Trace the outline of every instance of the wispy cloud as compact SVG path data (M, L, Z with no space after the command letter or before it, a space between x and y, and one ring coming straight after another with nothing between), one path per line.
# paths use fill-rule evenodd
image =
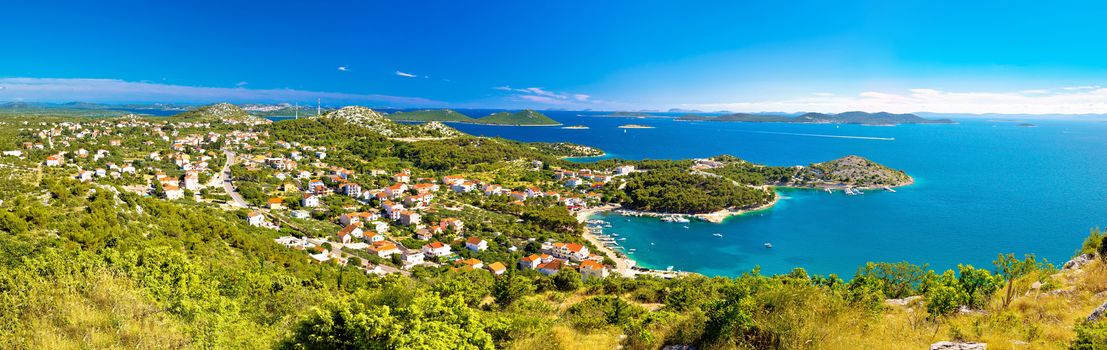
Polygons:
M857 110L874 112L883 111L902 113L919 112L984 114L988 113L1011 114L1098 114L1107 113L1107 89L1096 85L1088 85L1045 89L1028 89L1016 91L947 91L929 88L917 88L899 92L893 91L866 91L851 95L821 95L789 99L703 104L687 104L680 107L708 110L726 110L750 112L765 111L793 111L840 112Z
M540 87L514 88L510 86L498 86L492 88L496 90L514 92L513 97L520 100L548 104L562 105L572 103L579 103L596 102L590 95L586 94L551 91Z
M241 81L235 84L235 86L239 87L243 87L249 84L245 81Z
M395 75L403 77L414 78L418 77L417 75L413 74L407 73L397 70L396 72L395 70Z
M23 101L64 102L77 101L114 103L127 102L174 102L205 103L226 101L235 102L279 102L313 100L319 98L337 103L376 103L394 106L443 106L447 103L424 98L375 94L361 94L337 92L327 92L285 89L251 89L240 86L232 88L224 87L204 87L128 81L110 79L20 78L0 78L0 101Z
M342 71L344 72L349 70L348 67L344 66L340 66L336 68L338 71Z

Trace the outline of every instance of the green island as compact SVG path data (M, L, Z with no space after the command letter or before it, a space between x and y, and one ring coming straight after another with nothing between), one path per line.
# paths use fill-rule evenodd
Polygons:
M705 121L728 122L760 122L783 123L826 124L850 124L873 125L922 124L951 124L956 122L949 119L926 119L914 114L896 114L884 112L872 113L856 111L833 114L821 113L806 113L796 116L764 114L737 113L717 116L685 115L676 119L680 121Z
M444 122L475 122L475 119L456 111L449 109L424 109L426 110L405 111L392 113L386 116L390 119L396 121L419 122L437 121Z
M764 206L774 201L773 186L870 189L910 185L909 175L855 155L806 166L764 166L726 155L707 159L571 162L563 158L602 155L599 149L568 143L529 143L467 135L440 123L400 124L366 107L344 107L313 117L269 122L231 104L216 104L167 117L54 114L33 108L0 117L0 331L4 348L57 349L114 348L443 349L919 349L946 339L989 343L993 348L1095 349L1107 343L1101 295L1107 290L1107 235L1096 228L1062 269L1031 255L998 254L991 267L963 265L943 271L904 262L875 262L860 266L854 276L812 275L800 268L783 275L765 275L756 270L731 278L635 268L596 242L585 227L589 214L619 207L673 213L699 213Z

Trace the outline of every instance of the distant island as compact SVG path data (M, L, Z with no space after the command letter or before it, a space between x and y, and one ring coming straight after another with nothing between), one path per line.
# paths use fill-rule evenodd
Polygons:
M476 119L450 109L428 109L424 110L405 111L388 114L387 118L394 121L413 122L427 122L431 121L448 122L475 122Z
M554 126L562 124L537 111L527 109L516 112L499 112L477 119L472 122L480 124L499 125L532 126Z
M553 126L562 124L539 112L530 109L514 112L503 111L479 118L474 118L450 109L428 109L397 112L387 115L388 120L407 122L451 122L492 125L531 126Z
M921 124L954 124L954 120L946 119L926 119L914 114L896 114L884 112L873 113L855 111L835 114L815 113L807 113L794 117L782 115L738 113L718 116L684 115L676 120L683 121L701 121L782 123L821 124L845 124L878 125Z
M618 126L618 128L627 129L652 129L656 127L652 126L644 125L632 124L624 124L626 125L622 125Z

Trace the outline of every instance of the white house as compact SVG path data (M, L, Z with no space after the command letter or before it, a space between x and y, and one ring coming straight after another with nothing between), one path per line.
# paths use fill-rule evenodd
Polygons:
M467 239L465 244L466 248L470 250L475 252L487 250L488 246L487 241L484 240L478 237L473 236L468 238Z
M447 256L453 253L451 247L441 242L435 241L427 244L422 247L422 252L427 256L434 257Z
M309 193L304 193L302 200L302 207L317 207L320 205L320 201L319 197L313 194Z

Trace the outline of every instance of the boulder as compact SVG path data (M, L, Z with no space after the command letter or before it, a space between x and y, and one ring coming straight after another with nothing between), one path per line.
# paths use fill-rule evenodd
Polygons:
M1107 311L1107 301L1105 303L1096 308L1086 319L1087 322L1093 322L1102 319Z
M1094 259L1094 255L1090 254L1084 254L1077 256L1068 261L1063 265L1062 270L1072 270L1079 269L1086 264L1090 262Z
M921 300L923 298L920 296L908 296L910 297L895 299L884 299L884 303L889 306L906 306L913 303L917 300Z
M963 342L959 342L943 341L941 342L935 343L930 346L930 350L986 350L986 343Z

